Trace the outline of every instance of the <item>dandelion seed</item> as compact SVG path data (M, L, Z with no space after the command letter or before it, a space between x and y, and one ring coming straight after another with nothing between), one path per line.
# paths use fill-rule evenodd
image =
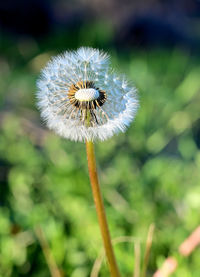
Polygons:
M96 139L104 140L121 131L123 132L133 119L138 107L138 102L135 88L129 85L125 77L114 74L109 61L109 56L105 53L96 49L82 47L75 51L68 51L63 54L53 58L42 71L40 78L37 84L38 88L37 99L38 97L38 106L41 111L41 115L46 122L48 127L53 130L58 134L66 138L77 141L95 140Z

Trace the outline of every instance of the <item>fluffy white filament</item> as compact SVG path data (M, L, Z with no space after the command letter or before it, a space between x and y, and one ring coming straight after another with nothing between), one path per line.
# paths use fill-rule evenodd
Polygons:
M37 83L38 89L37 96L38 102L38 106L41 111L41 116L46 122L47 126L61 136L72 140L79 141L93 140L98 139L103 140L107 139L120 131L124 132L134 118L136 112L138 108L138 102L135 88L129 85L125 77L114 73L110 66L109 57L107 54L97 49L82 47L75 51L68 51L61 55L54 57L41 72L41 75ZM97 99L99 95L97 88L106 92L107 97L105 102L101 107L97 106L93 111L97 123L92 126L87 126L81 116L81 111L71 104L68 94L71 86L81 82L85 82L90 81L94 83L95 88L87 88L78 90L75 95L75 98L81 101L88 101Z

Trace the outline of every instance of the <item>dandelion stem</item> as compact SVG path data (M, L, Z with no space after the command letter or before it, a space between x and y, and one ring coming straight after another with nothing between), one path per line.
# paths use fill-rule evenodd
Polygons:
M86 145L88 164L89 173L90 179L93 195L94 201L96 206L96 210L100 227L102 237L104 245L104 247L110 271L112 277L120 277L120 275L116 261L113 250L110 236L106 217L103 201L101 194L98 178L96 164L94 149L94 143L90 141L86 141Z

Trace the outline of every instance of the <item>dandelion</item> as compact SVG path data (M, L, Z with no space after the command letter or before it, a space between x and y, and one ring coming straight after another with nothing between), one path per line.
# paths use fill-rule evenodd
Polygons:
M109 56L103 52L96 49L83 47L75 51L66 52L52 59L47 65L43 71L37 84L39 89L37 94L38 102L38 106L41 111L41 115L46 122L48 127L53 130L59 135L68 139L79 141L84 141L88 140L92 141L96 139L104 140L121 131L123 132L133 119L138 107L138 101L136 95L136 89L128 83L125 77L114 73L110 65Z
M114 254L107 222L103 201L100 190L97 172L93 141L97 139L104 140L121 131L123 132L133 119L138 107L138 103L135 86L130 86L125 77L114 73L110 65L109 56L105 53L96 49L83 47L75 51L66 52L62 55L55 57L50 61L42 72L39 80L37 84L38 88L37 96L38 100L38 106L41 111L41 115L46 122L48 127L53 130L62 137L76 141L82 141L86 142L86 147L90 180L102 237L110 271L112 277L119 277L120 275Z

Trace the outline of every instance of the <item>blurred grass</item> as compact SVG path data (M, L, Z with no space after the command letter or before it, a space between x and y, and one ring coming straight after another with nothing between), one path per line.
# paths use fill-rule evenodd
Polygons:
M34 276L41 277L49 276L49 272L39 244L33 231L35 226L41 225L48 240L57 264L70 277L89 276L93 264L101 249L102 245L89 183L84 144L71 142L58 137L48 130L40 120L35 104L35 82L40 69L52 55L69 47L85 44L101 47L106 46L112 36L112 30L105 31L105 27L97 24L95 35L91 36L86 26L81 30L78 40L65 45L61 35L39 42L28 40L18 41L16 45L12 45L8 38L4 38L0 60L0 105L1 109L0 132L0 260L0 277ZM148 271L150 277L166 256L176 254L179 245L199 223L200 195L200 142L199 112L200 90L199 78L200 74L199 57L193 57L186 51L180 49L143 51L133 50L128 53L111 49L113 62L121 72L125 72L138 88L141 107L134 122L125 134L120 134L105 142L96 143L96 149L101 183L112 237L133 236L141 240L143 253L149 225L154 222L156 227ZM117 257L123 276L132 276L134 261L134 246L130 243L122 243L115 246ZM196 249L189 259L179 258L179 266L174 276L189 277L199 277L200 271L199 261L200 249ZM108 276L107 268L104 262L100 276Z

